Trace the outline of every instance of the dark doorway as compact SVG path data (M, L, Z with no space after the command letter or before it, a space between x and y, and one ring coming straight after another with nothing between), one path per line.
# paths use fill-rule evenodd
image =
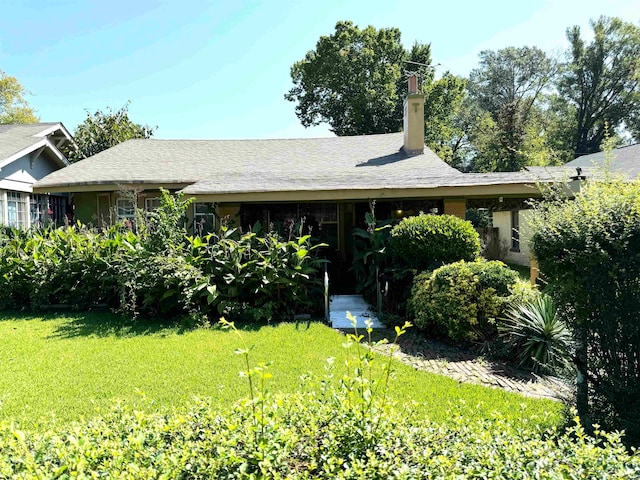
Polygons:
M318 250L318 255L328 261L327 269L329 274L331 294L355 293L355 279L349 270L351 265L352 257L344 251L344 243L343 230L340 226L340 217L338 203L311 202L304 203L243 204L241 208L241 219L243 230L251 229L259 222L263 231L274 231L285 238L301 233L311 235L313 243L323 243L327 245ZM352 217L349 222L352 226Z

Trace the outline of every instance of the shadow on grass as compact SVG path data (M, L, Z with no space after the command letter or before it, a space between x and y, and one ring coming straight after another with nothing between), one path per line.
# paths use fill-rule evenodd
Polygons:
M70 311L48 312L28 312L10 311L8 312L0 312L0 321L31 320L49 321L54 320L64 320L56 328L50 338L63 339L94 336L101 337L126 337L144 335L181 334L201 328L219 329L218 323L214 322L209 326L204 326L181 324L179 320L132 318L109 312L78 312ZM237 321L235 326L242 331L257 331L265 328L277 326L280 322L262 323ZM313 320L295 321L295 330L308 330Z
M124 337L144 335L154 335L164 331L168 333L176 333L181 334L190 329L179 325L174 322L142 319L133 319L111 313L99 312L89 312L85 313L75 313L55 316L50 314L50 318L63 318L67 321L57 326L52 338L69 338L93 336L102 337Z

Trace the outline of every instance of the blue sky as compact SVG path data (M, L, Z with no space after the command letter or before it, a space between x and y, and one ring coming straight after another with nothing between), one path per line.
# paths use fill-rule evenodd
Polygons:
M476 65L478 51L509 46L535 45L559 55L566 46L565 28L579 24L587 32L589 19L605 14L637 23L640 18L640 0L584 0L434 1L430 0L396 1L286 1L272 0L195 2L190 0L161 2L143 1L0 0L0 69L17 78L31 93L29 101L43 121L62 121L71 131L85 116L85 110L119 108L130 100L129 114L134 121L158 126L157 138L278 138L330 136L327 125L304 129L295 115L294 104L282 98L291 86L289 67L312 49L320 36L333 33L336 21L351 20L359 26L399 27L405 46L414 42L431 43L433 61L440 64L438 75L447 70L464 76Z

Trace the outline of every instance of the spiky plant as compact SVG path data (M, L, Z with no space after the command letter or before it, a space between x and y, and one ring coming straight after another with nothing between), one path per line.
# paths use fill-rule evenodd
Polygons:
M501 334L513 349L520 360L520 365L531 368L534 372L542 368L557 372L567 368L569 362L572 338L570 331L559 316L551 296L543 294L528 302L513 305L507 312L500 325Z

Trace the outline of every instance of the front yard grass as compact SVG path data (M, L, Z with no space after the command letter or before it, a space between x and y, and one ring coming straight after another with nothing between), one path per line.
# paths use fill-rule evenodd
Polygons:
M149 410L168 407L183 407L195 396L210 397L216 405L226 406L248 394L245 381L238 376L243 367L240 356L233 353L241 344L233 332L217 329L185 329L140 321L135 323L110 314L95 313L40 316L0 313L0 420L17 421L22 428L34 429L49 428L52 422L65 424L72 420L91 417L108 408L118 400ZM493 412L524 421L536 417L535 423L546 427L562 423L562 405L556 402L527 398L500 390L460 383L448 378L417 370L396 361L396 377L391 383L390 396L411 414L421 415L436 421L447 421L452 406L461 406L470 419L490 416ZM338 375L350 350L343 348L344 336L321 323L287 323L270 326L246 326L242 332L247 344L255 346L251 352L252 362L272 362L269 389L273 392L293 392L299 387L300 376L310 371L320 376L324 373L328 357L334 357ZM410 413L413 401L418 402L415 413Z

